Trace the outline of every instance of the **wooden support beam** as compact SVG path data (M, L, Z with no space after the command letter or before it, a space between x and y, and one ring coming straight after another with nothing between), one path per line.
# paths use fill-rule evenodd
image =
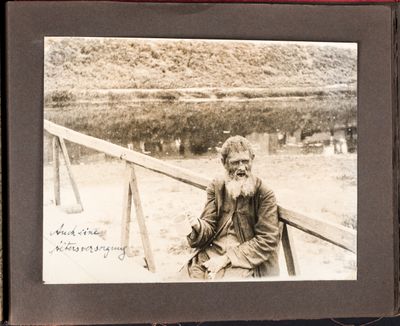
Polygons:
M130 183L134 176L132 174L132 170L128 164L126 166L126 172L123 199L123 208L121 226L121 246L129 249L130 237L130 229L131 215L132 197L132 193Z
M297 258L294 248L293 239L290 233L290 231L286 223L283 223L282 232L282 240L281 238L287 269L289 277L290 276L294 276L299 274L299 270Z
M59 140L57 136L54 136L52 141L53 153L53 168L54 188L54 197L55 205L58 206L61 204L60 191L60 171L59 150Z
M68 173L69 177L72 187L77 203L81 206L81 211L83 211L83 207L80 196L79 192L75 179L73 175L71 164L66 146L63 138L59 137L59 144L61 148L64 159Z
M129 163L130 169L130 187L135 208L137 221L144 251L146 261L149 271L155 272L156 268L154 259L149 238L142 207L138 188L137 184L137 180L134 165Z

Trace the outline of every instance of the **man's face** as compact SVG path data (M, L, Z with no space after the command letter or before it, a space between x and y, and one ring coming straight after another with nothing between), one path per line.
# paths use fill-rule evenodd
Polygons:
M243 179L249 177L251 170L252 163L252 159L248 151L241 151L239 152L231 152L228 156L225 163L225 167L230 177L238 180Z

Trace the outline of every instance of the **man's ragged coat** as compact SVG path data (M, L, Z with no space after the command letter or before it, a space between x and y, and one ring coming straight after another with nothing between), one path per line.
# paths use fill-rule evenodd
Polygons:
M227 250L227 255L231 261L232 267L242 267L254 269L254 275L258 277L271 276L275 276L279 274L278 256L277 252L280 239L278 221L277 205L274 193L264 185L260 179L256 177L256 189L254 195L250 197L238 196L236 212L233 217L233 223L235 232L241 245ZM191 247L203 250L210 244L221 223L223 200L225 197L225 188L223 179L216 179L211 183L207 189L207 201L203 212L200 218L202 221L199 232L194 231L188 236L188 240Z

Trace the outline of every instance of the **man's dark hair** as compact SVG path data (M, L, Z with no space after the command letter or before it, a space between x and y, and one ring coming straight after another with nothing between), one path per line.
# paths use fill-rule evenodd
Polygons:
M225 164L227 158L231 152L235 152L248 151L251 159L255 159L254 158L255 155L251 144L245 137L237 135L238 136L233 136L228 138L224 143L221 149L221 153L222 163Z

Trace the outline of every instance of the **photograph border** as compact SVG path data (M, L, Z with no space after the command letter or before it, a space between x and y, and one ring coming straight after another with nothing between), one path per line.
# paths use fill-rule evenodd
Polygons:
M397 267L395 259L398 232L394 214L397 204L395 197L394 146L394 88L392 42L393 7L389 5L341 6L314 6L267 4L210 4L102 3L8 3L7 11L8 19L7 59L8 71L7 112L9 191L9 234L10 302L9 321L14 324L32 323L47 324L109 323L284 319L391 315L395 309ZM97 36L122 37L198 38L356 42L358 43L358 220L357 237L358 249L358 281L332 281L209 283L187 283L44 285L42 281L42 245L43 109L43 36Z
M186 237L189 230L182 231L182 211L186 211L187 216L200 215L204 199L203 191L209 186L213 177L221 178L223 169L220 160L220 148L222 141L227 139L229 135L246 135L254 147L256 159L253 166L258 167L256 174L273 189L285 192L291 188L292 195L283 202L281 196L277 195L278 207L278 214L281 231L281 240L277 239L278 243L277 251L279 256L280 274L268 277L237 278L230 276L229 279L219 277L213 281L219 282L248 281L282 281L343 280L356 280L356 268L357 256L356 247L357 233L356 229L357 221L356 213L357 207L357 164L356 141L348 140L351 156L334 154L343 154L341 142L348 135L341 135L340 131L345 132L343 128L356 128L357 110L357 96L357 43L321 42L276 41L214 39L190 39L184 38L176 39L154 38L70 37L45 37L44 78L44 127L45 131L44 140L44 226L43 279L46 284L137 283L156 283L189 282L198 281L183 274L181 269L186 260L193 254ZM182 196L182 192L176 193L176 180L189 184L198 190L197 195L185 199L181 198L183 206L177 207L171 207L164 212L153 211L147 206L141 213L135 212L132 224L130 213L128 219L124 213L121 221L119 217L121 206L125 203L114 202L104 206L99 202L100 196L107 193L107 188L95 195L87 192L85 185L80 186L82 174L79 172L88 164L95 169L100 161L104 162L104 154L107 162L112 157L121 163L119 174L114 175L114 180L120 180L114 187L121 188L123 175L123 167L128 162L136 162L138 166L145 167L150 164L151 175L162 183L167 183L165 191L156 196L160 199L159 204L164 199L168 202ZM211 142L203 148L203 152L193 153L190 143L194 140L188 131L181 131L184 135L176 134L176 129L184 130L188 127L184 124L174 125L174 130L166 127L169 132L173 133L175 140L161 128L163 146L154 148L154 142L158 141L147 134L144 138L135 136L136 132L127 137L113 135L106 131L110 128L114 129L113 124L107 128L102 123L106 117L98 117L98 111L109 110L106 115L111 114L108 120L116 122L121 114L125 115L127 107L135 112L135 118L146 107L151 107L156 114L163 107L163 112L169 114L175 110L176 106L182 106L196 115L212 107L208 120L218 119L225 122L226 127L219 125L220 134L215 134L211 137L205 137L205 141ZM162 77L155 74L146 77L144 83L151 81L151 86L143 85L141 81L136 81L134 69L129 66L124 68L133 70L127 75L135 77L135 86L124 85L123 91L133 91L145 92L151 89L159 92L163 90L159 83L163 84L177 81L181 85L173 87L165 85L167 94L176 87L178 94L185 91L186 86L190 93L193 86L199 93L204 92L204 97L211 102L203 102L203 97L198 100L199 95L194 97L184 93L184 104L178 95L171 95L175 100L166 100L156 96L155 103L151 102L152 96L142 101L143 96L122 98L123 103L119 104L118 97L120 78L126 78L126 74L120 77L119 75L112 77L115 72L114 67L121 59L121 64L129 63L137 66L136 59L141 60L133 53L128 57L125 51L132 51L135 45L140 48L144 46L146 51L149 45L155 53L160 53L160 57L151 56L149 60L153 69L155 65L164 63L174 57L174 47L178 47L179 51L188 50L178 54L180 59L175 65L182 68L182 61L193 60L194 69L197 73L191 73L192 77L204 73L204 68L208 73L203 78L207 81L209 77L214 81L212 86L203 87L204 80L196 80L195 85L190 81L182 80L182 74L186 74L187 70L177 72L171 67L167 68L169 72L165 82ZM310 135L295 140L290 138L284 146L285 139L278 140L278 136L281 126L270 125L267 120L258 126L258 131L254 131L254 123L245 123L245 129L241 129L241 120L244 116L254 120L254 114L260 114L259 108L270 108L272 112L269 119L281 124L286 128L296 123L299 111L312 109L311 115L315 114L316 107L324 113L322 117L314 117L313 134L322 138L312 141L310 146L308 140ZM66 170L73 174L70 178L70 183L61 185L57 182L57 194L55 194L54 173L54 151L58 152L51 143L54 136L59 142L67 141L62 151L64 157L70 157L74 164ZM106 262L101 256L98 245L105 245L104 240L112 247L111 252L122 252L124 246L135 251L134 255L128 253L125 258L125 250L122 260L128 259L127 265L136 259L137 266L124 267L116 274L111 266L116 261ZM262 67L264 63L277 71L278 76L282 77L278 71L286 69L285 65L302 64L309 73L305 74L301 69L291 69L292 76L285 78L285 82L280 81L281 89L276 83L276 76L272 76L266 80ZM66 68L65 63L71 60L79 65L83 63L79 59L89 54L92 58L83 69L102 74L99 78L104 81L101 87L96 81L96 77L84 76L73 79L80 72L75 68L74 72L69 72L70 62ZM76 234L71 238L66 230L81 229L90 219L101 233L107 234L100 243L94 238L86 239L82 235ZM296 90L306 87L304 99L298 103L298 96L273 94L269 99L267 94L257 94L248 99L248 93L240 94L244 86L246 92L251 92L253 83L256 91L260 89L271 92L279 92L292 88ZM226 80L221 76L219 82L223 82L225 86L219 85L214 74L221 74L225 69L234 71L239 74L244 73L247 82L237 81L232 77ZM189 162L200 162L207 158L207 163L213 162L212 167L204 167L200 175L196 172L196 167L187 165L184 169L180 164L182 160ZM85 179L98 180L91 186L112 186L107 182L99 176L109 173L101 169L89 177L85 172ZM243 51L243 46L248 53L229 65L222 61L223 55L215 50L219 49L227 55L232 55L237 58L239 51ZM128 201L141 202L141 197L145 198L147 193L141 176L144 171L138 171L140 196L128 199ZM208 63L206 58L205 65L200 68L195 56L202 55L206 52L220 58L215 64L215 59ZM119 146L110 151L97 142L85 141L86 137L97 133L96 141L107 140L111 146ZM333 85L329 88L334 94L318 94L316 98L306 93L312 91L308 83L313 83L313 95L318 88L324 93L325 84ZM68 191L69 186L73 186L76 204L67 203L63 197ZM228 119L232 119L231 115L224 117L219 114L220 110L228 111L232 109L237 111L235 123L231 121L226 125ZM144 131L131 120L134 126L126 122L118 128L134 131L137 127L139 134ZM273 56L277 51L288 59L289 63L281 57L273 57L273 62L267 62L259 57ZM177 142L180 137L184 138L185 143L183 153L178 152ZM89 126L83 128L74 117L83 117L84 122L89 118ZM100 257L100 261L89 260L87 255L75 255L79 250L84 251L90 256ZM151 272L157 269L157 273L148 273L140 267L144 258L148 264L148 268ZM104 273L98 274L90 267L89 262L98 267L103 265ZM111 46L120 48L113 53L104 53L101 48ZM291 200L299 200L298 188L303 188L302 195L308 194L294 206ZM142 226L147 224L142 218L145 212L154 222L148 224L149 228ZM293 111L294 116L276 121L280 114L284 114ZM142 232L147 235L141 244L137 243L133 245L132 241L139 238ZM247 61L253 54L258 56L258 67L253 63ZM100 93L107 92L108 96L99 101L96 88L100 88ZM255 70L247 74L243 64L252 65ZM334 73L327 82L320 70L327 70L326 74ZM163 166L165 162L181 172L174 172ZM86 276L76 272L74 266L82 266L82 271ZM335 128L335 135L331 138L327 128ZM336 126L327 125L327 120L333 118ZM149 147L139 143L138 139L151 143ZM276 180L283 182L291 180L290 185L280 185ZM61 271L67 266L73 269L66 274ZM326 61L328 67L320 67L321 59ZM124 144L129 144L134 152L128 152ZM58 161L57 166L59 178L62 167ZM352 94L346 96L342 93L345 88ZM286 165L293 161L298 163L290 168ZM100 214L104 218L100 220L91 220ZM204 115L197 123L203 127ZM184 122L186 120L185 111L180 111ZM59 86L58 82L69 83L68 86ZM114 188L113 198L120 198L114 191L119 191ZM243 103L236 103L235 95L239 98ZM186 188L185 193L191 193L192 188ZM319 194L323 195L321 203L317 198ZM314 182L313 190L306 188ZM303 126L297 126L303 130L311 130ZM304 175L298 178L299 171L303 171ZM269 135L273 137L272 146L269 140ZM158 241L162 238L166 238L163 244ZM252 78L262 78L252 83ZM259 164L267 164L260 170ZM333 89L338 85L342 91ZM81 149L90 151L82 154ZM94 106L88 103L92 98ZM314 126L320 120L321 126ZM153 158L143 156L144 152ZM67 245L69 241L73 242L73 246ZM87 252L88 248L92 248L91 254ZM106 215L102 215L102 210L107 211ZM179 225L174 224L177 220L181 221ZM113 58L122 54L123 58ZM328 179L324 179L323 175L329 175ZM175 222L171 222L171 217L175 217ZM97 119L98 123L94 123L92 118ZM111 100L112 93L117 96ZM340 220L335 222L331 218L336 218ZM165 47L169 48L169 52L165 52ZM347 154L347 145L343 151ZM263 173L273 174L267 177ZM170 178L163 178L162 174L166 175ZM81 190L85 200L81 199ZM282 174L273 173L281 170ZM136 48L134 52L141 55ZM77 219L72 218L75 212ZM340 61L342 55L345 62ZM282 137L290 137L288 133ZM314 168L310 168L309 164L313 164ZM84 216L80 216L80 212L84 212ZM235 129L229 130L228 125ZM113 55L111 60L107 55ZM289 125L286 119L291 119ZM305 170L300 169L305 164ZM323 173L317 170L323 168ZM58 206L57 210L50 209ZM152 187L152 194L156 190ZM113 229L113 236L109 236ZM166 268L165 261L169 261ZM157 128L158 123L152 126ZM165 201L160 207L166 205ZM132 234L134 230L139 233ZM296 257L301 257L298 262ZM96 44L101 47L98 50ZM88 47L94 50L88 51ZM308 66L311 60L312 66ZM234 95L228 93L234 91ZM82 108L82 96L84 100ZM146 200L142 203L146 206ZM117 104L118 110L114 109ZM137 113L136 107L140 108ZM109 67L110 62L114 64ZM92 149L97 147L98 151ZM74 127L77 122L78 126Z

